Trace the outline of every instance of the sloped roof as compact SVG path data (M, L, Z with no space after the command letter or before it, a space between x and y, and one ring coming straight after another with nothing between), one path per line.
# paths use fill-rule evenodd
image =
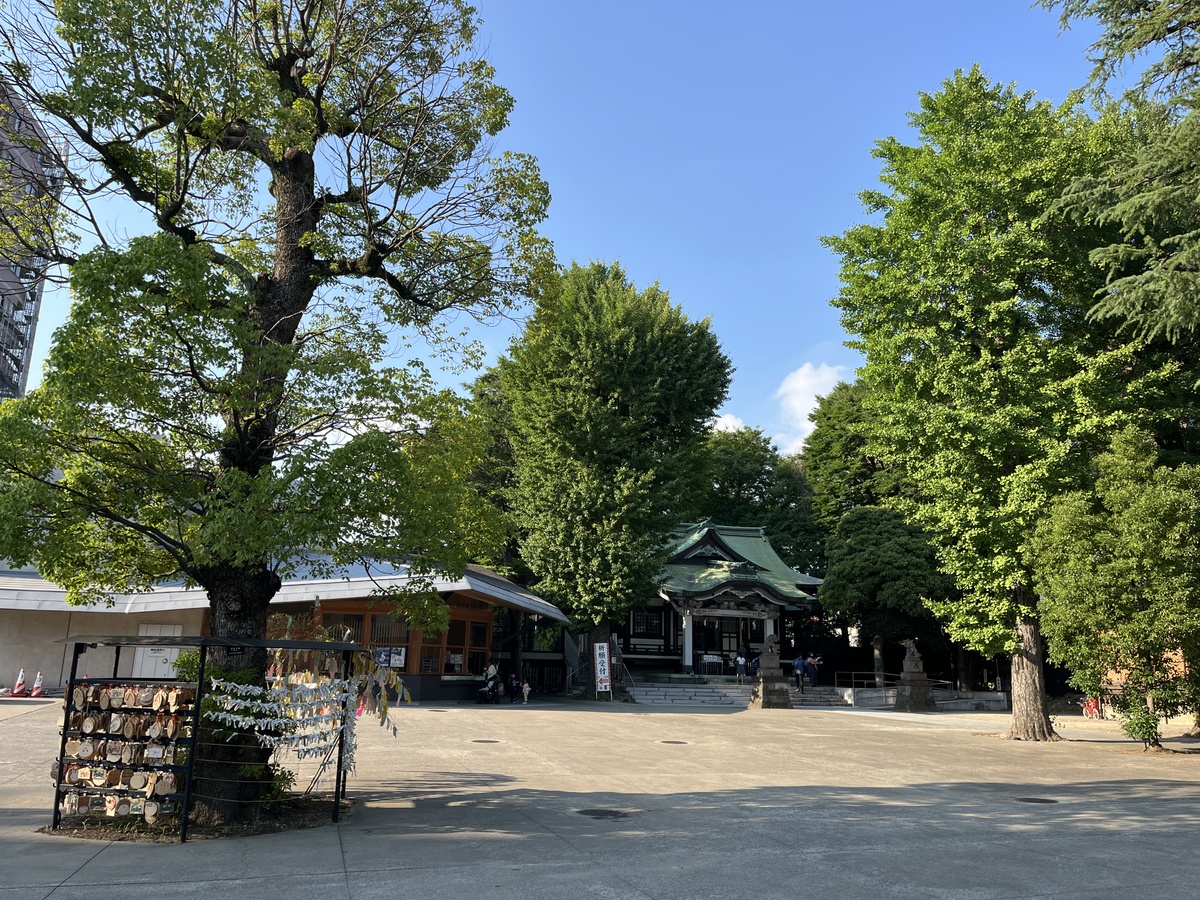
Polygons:
M715 594L725 587L758 587L780 603L794 602L807 606L815 598L806 588L821 584L821 579L802 574L788 566L778 555L760 527L728 526L705 521L700 523L682 525L675 529L674 538L663 573L664 579L662 589L668 596Z
M377 587L404 587L413 579L405 567L376 561L369 568L359 563L346 565L334 577L316 577L307 571L286 580L271 601L271 605L365 598ZM441 594L459 591L473 591L492 603L518 609L564 622L570 621L556 606L484 567L471 565L461 578L433 577L432 586ZM45 579L31 566L13 570L0 560L0 609L65 612L72 608L65 604L66 591ZM159 585L149 592L115 593L109 596L112 605L88 607L89 612L135 613L208 607L209 601L203 589L185 586L182 582Z

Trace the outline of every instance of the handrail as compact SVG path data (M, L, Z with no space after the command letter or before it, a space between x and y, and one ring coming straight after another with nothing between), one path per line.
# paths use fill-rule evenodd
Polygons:
M834 683L835 687L864 688L873 688L881 686L877 683L877 673L872 670L868 671L834 672ZM899 682L900 676L894 673L885 673L880 673L883 681L882 687L893 687Z
M563 644L562 648L565 661L569 670L577 670L582 667L581 655L575 641L575 639L567 629L564 629L562 637Z
M834 686L839 687L847 687L853 689L882 687L877 682L877 677L875 671L865 671L837 672L834 675ZM882 688L896 687L902 680L902 675L885 672L881 673L883 681ZM932 688L942 690L957 690L950 680L929 678L928 682Z
M568 668L567 672L564 679L564 689L569 692L573 687L573 681L577 676L581 683L586 684L586 676L590 669L590 663L582 663L576 668Z

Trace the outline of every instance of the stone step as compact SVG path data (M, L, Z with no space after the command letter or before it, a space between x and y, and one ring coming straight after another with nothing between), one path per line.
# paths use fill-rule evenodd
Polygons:
M755 685L749 684L717 684L713 685L687 684L674 685L657 683L642 684L628 687L630 696L635 702L646 705L676 705L748 706ZM840 692L832 687L805 688L804 695L794 688L788 688L793 707L815 707L848 706Z

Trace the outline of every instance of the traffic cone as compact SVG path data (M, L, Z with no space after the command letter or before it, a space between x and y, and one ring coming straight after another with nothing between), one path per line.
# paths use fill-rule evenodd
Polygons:
M36 676L30 695L31 698L39 698L44 696L42 675L39 670Z
M25 670L21 668L14 687L11 694L12 697L26 697L26 683Z

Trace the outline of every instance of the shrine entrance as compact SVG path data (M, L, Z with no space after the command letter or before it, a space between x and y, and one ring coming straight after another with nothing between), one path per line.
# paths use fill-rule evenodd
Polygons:
M668 664L683 674L719 674L731 664L739 650L744 650L750 660L758 656L767 638L778 634L786 612L805 613L816 607L814 593L821 580L790 569L773 550L762 528L717 525L709 521L676 528L675 540L661 573L658 595L644 606L630 611L628 620L614 627L624 660L634 665L661 667Z

